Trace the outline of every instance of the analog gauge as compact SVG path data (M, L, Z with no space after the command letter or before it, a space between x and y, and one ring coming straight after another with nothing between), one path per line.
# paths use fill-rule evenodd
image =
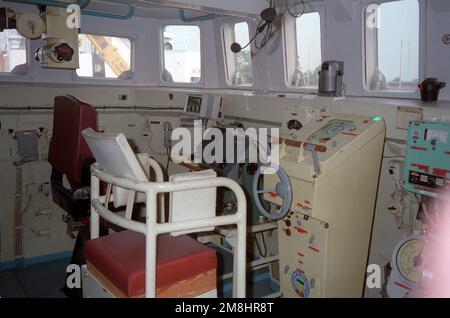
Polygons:
M405 241L398 249L396 256L396 265L401 276L412 283L416 283L420 280L421 276L422 269L424 264L424 260L428 259L426 241L418 237L411 237L410 239Z
M300 121L292 119L293 120L289 120L287 124L287 128L290 130L297 130L297 131L301 129L302 127L303 129L303 126Z
M295 140L299 139L298 138L298 131L300 131L303 127L303 126L299 120L291 119L293 120L289 120L286 125L289 130L289 138Z

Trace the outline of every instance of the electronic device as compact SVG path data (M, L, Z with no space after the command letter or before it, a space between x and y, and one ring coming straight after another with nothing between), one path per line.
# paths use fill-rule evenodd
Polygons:
M18 152L20 156L25 157L30 157L37 156L38 154L38 134L36 130L18 130L16 131L15 132L15 137L17 140L18 148Z
M343 84L344 66L344 62L340 61L325 61L321 67L321 71L319 71L319 96L343 97Z
M318 110L311 107L305 106L287 107L283 112L283 124L281 128L281 137L294 140L298 140L301 129L317 116L319 112Z
M8 8L0 8L0 32L6 29L16 29L18 33L27 38L34 39L40 38L44 40L44 45L36 51L35 56L36 60L45 68L71 69L76 69L79 67L78 46L78 28L74 27L70 28L67 22L71 13L68 13L65 8L60 8L47 6L40 15L32 13L16 13L12 10Z
M361 297L364 289L367 262L385 135L385 124L381 118L323 113L299 129L295 140L287 138L281 140L279 166L275 174L264 174L263 190L258 184L258 180L262 173L262 169L258 170L254 178L253 193L257 205L267 201L280 208L275 212L258 205L259 211L269 218L278 220L278 234L280 265L280 286L283 297Z
M447 199L450 192L450 123L426 122L410 122L407 137L406 155L403 174L403 187L408 191L436 198Z
M418 85L421 94L421 98L423 101L430 102L437 101L439 96L439 91L445 87L447 83L438 81L436 78L428 78Z
M188 94L186 97L184 109L184 114L188 116L200 118L216 119L222 116L222 96L212 95Z

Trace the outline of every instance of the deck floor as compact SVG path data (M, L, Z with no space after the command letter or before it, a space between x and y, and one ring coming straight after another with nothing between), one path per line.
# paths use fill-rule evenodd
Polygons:
M65 283L66 276L65 272L67 267L70 263L70 258L66 258L55 261L32 265L23 270L13 269L0 272L0 297L9 298L63 298L67 297L63 290ZM248 297L261 297L273 293L272 285L267 273L260 270L257 272L248 276L247 293ZM231 254L221 252L218 248L218 274L229 273L232 269L232 258ZM231 297L232 280L229 279L218 284L218 296L226 298Z
M65 258L55 261L32 265L23 270L13 269L0 272L0 297L11 298L64 298L66 297L62 290L65 283L65 276L66 268L70 262L70 258Z

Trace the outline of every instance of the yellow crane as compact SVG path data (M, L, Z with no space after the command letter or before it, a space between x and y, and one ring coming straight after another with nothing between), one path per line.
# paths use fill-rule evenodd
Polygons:
M110 43L105 36L93 35L86 35L89 40L94 46L99 53L102 58L116 75L116 76L120 76L124 72L130 70L130 66L121 55L117 52L117 48Z

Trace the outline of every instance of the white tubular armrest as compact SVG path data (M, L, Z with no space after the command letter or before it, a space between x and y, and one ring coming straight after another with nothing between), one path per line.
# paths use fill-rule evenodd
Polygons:
M164 173L159 162L154 159L148 154L139 154L138 157L141 164L145 164L144 170L148 173L149 177L151 175L150 170L151 169L155 172L155 176L156 182L164 182ZM166 216L164 204L164 194L160 194L162 195L159 195L159 219L162 223L166 222Z
M145 297L150 298L156 297L156 239L159 234L226 225L237 225L237 241L234 251L233 297L245 298L246 285L246 237L247 233L246 222L246 196L239 184L229 178L212 178L175 182L139 182L128 179L121 179L110 175L98 169L98 164L91 165L91 239L97 238L99 231L99 215L110 222L133 231L146 234L146 280ZM157 223L157 216L153 212L157 207L158 194L189 190L213 188L226 187L234 193L237 199L237 212L232 215L222 216L170 223ZM145 224L126 219L109 211L103 204L99 192L100 180L126 189L146 193L146 220Z
M121 216L106 209L104 205L100 201L99 199L94 199L91 203L93 207L99 215L111 223L132 231L144 234L146 233L146 228L144 223L137 222Z

